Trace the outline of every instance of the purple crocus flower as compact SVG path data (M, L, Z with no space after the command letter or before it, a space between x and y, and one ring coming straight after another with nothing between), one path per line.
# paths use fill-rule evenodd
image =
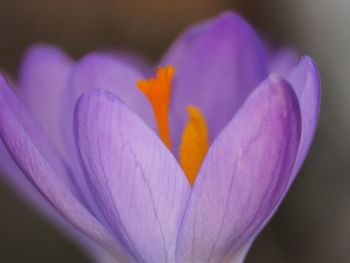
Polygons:
M9 89L9 83L4 77L0 77L0 128L2 164L7 179L27 198L85 247L98 262L242 262L254 239L274 213L300 168L309 148L316 128L320 102L320 85L317 67L309 57L299 58L292 50L267 51L250 25L236 14L227 12L191 28L181 35L157 65L167 66L158 69L156 78L145 81L156 73L139 58L121 53L91 53L75 63L58 48L46 45L38 45L31 48L23 60L16 89Z

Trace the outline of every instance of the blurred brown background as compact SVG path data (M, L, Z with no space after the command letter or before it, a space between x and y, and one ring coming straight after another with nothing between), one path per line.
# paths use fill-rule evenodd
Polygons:
M286 43L297 48L303 54L310 54L317 62L321 71L323 90L322 112L318 132L310 154L299 176L279 211L255 243L246 261L248 263L260 262L299 263L325 263L330 262L345 263L350 262L350 176L350 141L349 137L350 91L350 18L348 14L350 7L350 0L263 0L239 0L235 1L223 0L179 0L173 1L144 0L0 0L0 66L14 74L22 53L28 45L40 41L61 45L68 53L77 58L87 52L104 46L120 46L139 50L154 59L158 58L180 31L193 22L227 9L236 9L257 27L261 33L268 35L278 43ZM66 262L90 262L74 244L33 211L4 185L0 183L0 262L8 263L27 262L45 263Z

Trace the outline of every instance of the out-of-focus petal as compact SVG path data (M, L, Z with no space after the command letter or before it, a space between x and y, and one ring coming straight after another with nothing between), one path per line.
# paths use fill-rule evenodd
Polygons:
M56 145L52 141L46 133L41 129L36 121L29 114L27 109L10 88L8 85L8 83L2 75L0 75L0 94L1 98L5 101L12 113L22 125L24 130L28 133L31 139L36 146L39 150L45 157L45 158L55 170L60 177L65 183L70 190L79 196L79 191L69 168L69 167L62 156L57 149Z
M73 239L83 250L93 258L96 258L96 262L101 263L105 262L111 263L115 262L111 260L112 256L103 248L89 238L87 237L78 230L51 205L39 191L35 188L33 184L29 182L27 178L14 161L1 141L0 144L0 168L4 181L12 187L18 195L42 215L52 223L60 227L68 237Z
M121 62L127 65L129 65L135 68L145 76L149 76L152 70L151 62L150 62L148 58L144 56L145 55L135 50L122 49L118 48L119 49L113 49L105 50L105 53L115 59L120 63Z
M21 99L29 110L31 115L43 129L43 131L48 139L44 140L38 136L34 136L36 141L38 138L44 148L49 148L49 151L44 151L44 156L48 152L52 152L51 148L60 149L60 156L64 156L64 165L62 160L56 161L59 165L55 165L55 169L59 166L64 166L62 170L57 171L59 175L64 176L69 168L71 177L64 180L69 185L74 185L70 188L75 188L75 192L79 192L93 210L97 211L91 199L84 180L79 169L75 151L72 147L68 148L63 136L62 127L62 112L66 107L67 102L65 101L67 92L69 92L67 87L69 75L73 67L73 61L61 50L53 46L47 45L34 45L26 54L23 60L19 75L19 89L16 89ZM64 127L70 130L70 134L73 134L72 130L72 126L65 123ZM69 115L73 116L73 109ZM55 153L50 156L55 156L59 154ZM63 159L63 157L58 158Z
M48 201L54 207L71 223L78 229L88 236L108 249L122 260L126 259L124 253L120 248L118 244L102 224L100 224L92 214L82 205L57 173L58 171L47 160L47 156L42 153L35 143L34 137L43 136L40 132L29 126L30 121L21 107L15 96L9 89L4 79L1 76L0 83L0 136L5 146L25 176Z
M286 189L296 156L299 143L301 127L301 116L296 96L289 84L276 76L272 76L252 93L235 117L219 135L210 148L195 182L179 235L179 247L178 256L185 262L230 262L231 257L242 257L235 253L250 242L250 238L260 231L264 224L279 202Z
M273 52L270 58L269 65L269 71L272 73L277 74L281 76L286 78L290 72L298 63L299 56L298 55L294 50L287 48L283 48L279 50L274 52Z
M175 69L171 107L171 117L173 121L173 141L176 149L179 144L180 136L187 119L186 106L193 105L200 109L208 123L210 140L212 141L229 121L253 89L267 77L267 67L265 51L251 26L235 13L226 12L217 18L195 27L184 33L169 51L161 61L161 65L173 65Z
M62 147L62 135L60 125L61 109L63 106L63 95L67 86L67 82L68 76L72 68L73 64L72 60L62 51L58 48L48 45L36 45L29 49L23 59L19 74L19 87L18 91L21 98L33 115L38 121L45 131L54 141L57 147Z
M190 186L186 178L176 160L153 131L117 97L108 91L96 90L83 95L78 102L75 112L75 124L76 140L84 169L87 176L89 185L110 226L128 251L140 262L171 262L174 258L175 242L180 221L189 192Z
M152 109L144 95L137 89L136 82L146 77L134 67L128 63L123 62L123 60L118 60L117 56L109 55L101 53L94 53L86 56L77 63L70 78L69 87L69 91L67 100L69 103L68 111L73 113L74 106L80 95L87 91L94 89L101 89L111 91L119 97L136 113L149 125L154 129L155 125Z
M309 149L316 130L320 108L320 76L316 65L310 57L302 57L302 58L296 67L290 72L288 79L294 89L298 99L301 111L302 119L302 128L301 139L298 154L293 172L292 180L294 178L300 169Z

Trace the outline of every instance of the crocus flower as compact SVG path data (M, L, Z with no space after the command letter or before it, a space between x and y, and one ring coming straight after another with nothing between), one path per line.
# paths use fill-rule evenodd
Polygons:
M236 14L228 12L194 26L181 35L165 55L153 68L136 56L119 52L98 52L87 55L75 63L58 48L47 45L36 45L25 56L19 71L18 88L10 89L8 81L0 77L0 135L2 142L2 167L7 173L6 178L28 199L64 229L94 256L97 262L242 262L254 239L274 213L299 170L310 146L318 118L320 99L320 87L318 70L310 57L299 57L289 49L268 51L249 24Z

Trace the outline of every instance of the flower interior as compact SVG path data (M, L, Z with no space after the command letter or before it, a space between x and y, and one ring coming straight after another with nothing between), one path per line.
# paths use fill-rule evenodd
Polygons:
M201 164L208 150L208 128L204 117L198 108L194 106L188 106L187 109L189 116L188 122L182 134L182 138L179 150L179 156L180 164L191 185L193 184ZM175 70L173 66L166 66L164 67L159 67L155 78L151 78L147 80L139 80L137 83L139 90L147 97L151 104L153 110L157 125L160 138L169 149L172 150L169 123L169 109L172 85L171 84Z

